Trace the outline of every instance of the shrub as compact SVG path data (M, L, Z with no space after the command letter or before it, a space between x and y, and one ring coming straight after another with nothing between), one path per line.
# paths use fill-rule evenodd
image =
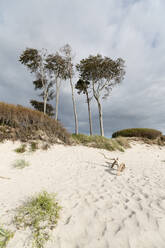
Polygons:
M44 115L42 112L28 108L18 105L17 106L0 102L0 140L8 139L19 140L25 142L29 140L34 140L39 139L48 141L51 143L56 143L56 140L59 139L65 143L70 145L70 134L62 126L59 122L54 119L49 117L48 115Z
M128 137L139 137L151 139L154 139L161 136L161 132L157 130L153 129L143 128L134 128L130 129L126 129L115 132L112 134L112 138L115 138L119 136Z
M22 169L29 166L30 165L29 162L26 161L22 159L23 160L19 160L15 161L15 163L13 165L14 168Z
M9 241L14 235L14 233L13 233L8 230L4 229L1 227L0 228L0 248L6 248L7 245Z
M16 210L16 214L14 218L14 223L18 229L22 228L26 228L28 227L30 228L32 232L33 242L33 247L39 248L43 248L45 244L50 238L50 231L54 229L56 227L57 221L59 217L59 212L61 208L58 204L55 198L55 194L49 194L45 191L40 193L37 196L30 199L21 206Z

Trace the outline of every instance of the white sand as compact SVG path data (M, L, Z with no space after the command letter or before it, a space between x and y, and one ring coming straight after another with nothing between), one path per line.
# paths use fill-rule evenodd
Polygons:
M12 218L13 210L30 196L37 192L44 190L57 193L57 198L60 204L63 208L61 214L58 224L52 235L52 240L45 246L48 248L151 248L165 248L165 160L165 148L137 144L123 153L119 152L110 152L103 150L79 146L73 147L58 145L53 146L49 151L43 151L39 150L34 153L18 154L13 151L18 146L18 143L6 142L0 145L0 176L10 177L10 180L0 178L0 224ZM110 170L106 160L99 152L104 152L105 155L112 158L118 156L120 161L126 163L126 169L120 176L116 176L116 170ZM28 247L27 240L28 235L26 231L18 230L9 244L8 248L19 248ZM13 162L17 159L24 159L30 162L30 166L20 170L12 167Z

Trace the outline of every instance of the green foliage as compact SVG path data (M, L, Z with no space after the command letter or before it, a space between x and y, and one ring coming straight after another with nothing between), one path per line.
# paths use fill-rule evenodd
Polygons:
M19 140L23 142L30 140L39 139L44 139L44 136L46 136L46 141L52 143L56 143L57 138L61 140L66 144L70 144L70 135L62 125L57 121L41 112L24 107L19 105L17 106L0 102L0 140L8 139Z
M14 164L13 165L14 168L22 169L26 167L30 166L29 162L26 161L22 159L23 160L16 160Z
M15 149L15 152L20 153L24 153L26 150L26 145L24 144L19 147Z
M120 58L116 60L112 60L111 58L106 57L102 57L102 55L98 54L95 56L91 55L87 58L81 60L79 64L76 65L77 71L78 69L80 79L91 82L92 83L93 91L93 95L98 98L101 93L102 92L103 92L103 96L104 98L108 96L113 86L120 83L123 79L125 74L124 65L124 60Z
M24 229L28 227L30 228L32 232L33 242L33 247L39 248L43 248L45 244L50 238L50 231L54 229L56 227L57 221L59 217L59 212L61 208L58 204L55 198L55 194L48 194L46 191L42 192L37 196L30 199L17 209L17 211L14 219L14 223L18 229L23 228L25 228Z
M77 134L79 135L72 134L72 138L76 141L77 144L81 144L87 146L93 147L96 148L105 149L111 151L118 150L123 152L124 150L124 148L128 148L129 146L128 142L127 140L123 141L116 139L109 139L102 136L96 136L98 135L90 136L82 134Z
M157 130L153 129L143 128L133 128L131 129L126 129L118 131L112 134L112 138L119 137L117 136L130 137L139 137L151 139L156 139L156 138L161 136L161 132Z
M12 232L1 227L0 228L0 248L6 248L7 245L9 241L14 235L14 233L12 233Z
M39 111L44 112L44 102L42 102L34 100L30 100L30 102L34 109L38 110ZM48 116L53 116L54 114L54 109L52 105L47 103L46 108L46 114L50 115Z

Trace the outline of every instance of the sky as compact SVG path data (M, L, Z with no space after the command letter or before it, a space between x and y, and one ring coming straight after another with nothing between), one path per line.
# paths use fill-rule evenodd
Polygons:
M34 76L19 61L19 57L26 48L34 48L39 49L46 48L51 53L55 53L61 47L68 43L70 44L75 55L74 64L78 63L81 59L86 58L90 55L100 54L115 59L120 57L125 60L125 77L121 84L114 87L108 99L102 100L103 114L103 119L105 136L110 137L112 133L120 129L140 127L151 128L157 129L165 133L165 32L164 28L165 18L165 0L87 0L89 1L79 0L0 0L0 101L30 107L29 99L37 99L39 92L35 91L32 83ZM62 83L60 94L59 118L64 127L70 132L74 133L74 121L71 94L71 90L68 81ZM75 90L75 95L79 124L79 132L89 134L87 103L84 96L78 95ZM94 134L99 134L98 108L94 98L91 102L93 129ZM74 79L75 84L78 76L78 75ZM51 103L55 106L55 100Z

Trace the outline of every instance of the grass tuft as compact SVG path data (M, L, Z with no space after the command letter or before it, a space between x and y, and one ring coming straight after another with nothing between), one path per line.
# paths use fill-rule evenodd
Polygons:
M26 150L26 145L24 144L14 150L15 152L20 153L24 153Z
M22 169L29 166L30 165L29 162L26 161L22 159L23 160L19 160L15 161L15 163L13 165L14 168Z
M31 229L33 241L33 247L39 248L43 248L45 244L50 238L50 232L56 227L57 221L59 217L59 212L61 208L58 204L55 198L55 194L50 194L45 191L40 193L36 196L30 199L17 209L16 214L14 219L14 223L18 229L23 228L25 228L24 229L28 227Z
M6 248L9 241L14 235L14 233L12 233L12 232L1 227L0 228L0 248Z
M30 145L30 150L31 152L35 152L38 148L38 143L36 142L31 142Z

